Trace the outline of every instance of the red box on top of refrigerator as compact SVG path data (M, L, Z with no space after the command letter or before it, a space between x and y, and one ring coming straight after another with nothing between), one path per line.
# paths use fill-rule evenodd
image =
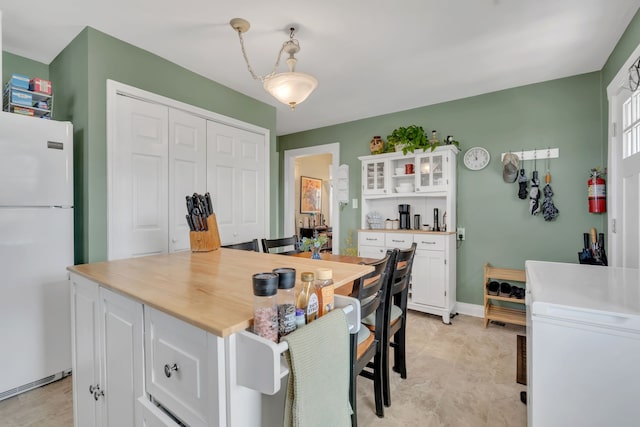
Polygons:
M49 95L51 95L51 91L52 89L50 81L38 78L34 78L29 81L29 90Z

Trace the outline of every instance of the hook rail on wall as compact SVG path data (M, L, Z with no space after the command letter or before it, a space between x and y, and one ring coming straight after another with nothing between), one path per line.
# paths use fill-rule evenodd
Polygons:
M518 155L520 161L524 160L545 159L559 158L559 148L547 148L543 149L539 149L526 151L522 151L513 150L508 152ZM501 162L504 157L506 153L501 153Z

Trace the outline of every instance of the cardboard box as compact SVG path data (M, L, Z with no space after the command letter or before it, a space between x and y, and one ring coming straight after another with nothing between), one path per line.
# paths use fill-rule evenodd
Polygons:
M29 81L30 83L29 77L23 75L17 74L12 74L9 82L11 86L23 89L29 90Z
M30 107L33 105L32 102L32 94L18 91L13 90L15 91L11 91L11 103L13 104L25 106Z
M13 113L29 116L34 116L34 110L30 108L27 108L17 106L13 107Z
M50 95L52 90L51 83L50 81L38 78L34 78L29 81L29 90L36 92L45 94Z

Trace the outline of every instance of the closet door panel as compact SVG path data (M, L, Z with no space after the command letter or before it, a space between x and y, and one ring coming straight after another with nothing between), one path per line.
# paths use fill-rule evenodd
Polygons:
M109 168L110 181L109 214L109 259L125 258L166 252L168 247L167 237L167 212L168 160L168 140L167 136L168 108L119 95L117 101L116 137L111 152Z
M234 205L233 207L235 190L233 189L234 181L234 168L217 164L213 169L209 170L216 178L211 180L211 186L208 188L212 195L214 207L219 228L233 226L234 222Z
M228 244L266 237L267 231L264 219L268 190L265 185L267 169L266 165L264 136L248 131L210 121L207 124L207 189L212 193L222 244Z
M206 187L206 120L200 117L179 110L169 109L169 201L169 251L174 252L190 249L189 230L185 217L187 212L185 200L186 196L195 193L204 194Z

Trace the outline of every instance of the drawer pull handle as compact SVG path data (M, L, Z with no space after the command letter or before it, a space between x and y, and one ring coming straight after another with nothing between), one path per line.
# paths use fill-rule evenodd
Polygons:
M93 395L95 401L97 401L100 396L104 396L104 391L101 390L99 385L93 386L94 385L90 385L89 388L89 393Z
M165 364L164 367L165 376L169 379L172 375L172 371L176 371L176 373L179 369L178 365L175 363L171 364L173 365L167 364Z
M399 243L405 243L405 241L403 240L398 240L392 239L392 242Z
M375 238L366 238L367 241L376 241L379 239Z
M423 244L436 244L436 242L432 241L427 241L429 242L422 241Z

